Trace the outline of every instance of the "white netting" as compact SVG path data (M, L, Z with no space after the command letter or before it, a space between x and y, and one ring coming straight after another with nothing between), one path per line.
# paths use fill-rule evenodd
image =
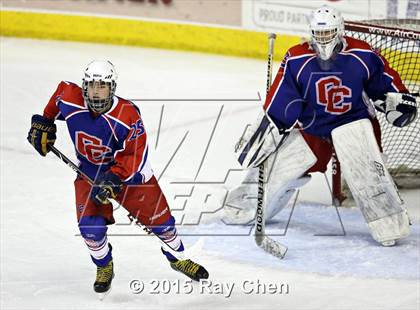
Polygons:
M345 29L345 34L352 37L365 41L380 52L388 61L391 67L399 73L405 85L411 93L420 93L420 87L420 20L408 19L403 20L398 19L388 20L372 20L364 22L346 22ZM382 141L384 153L387 155L387 165L398 185L403 186L416 187L420 187L420 116L409 126L402 128L398 128L389 124L382 113L378 113L378 117L382 131ZM416 106L420 107L419 97Z

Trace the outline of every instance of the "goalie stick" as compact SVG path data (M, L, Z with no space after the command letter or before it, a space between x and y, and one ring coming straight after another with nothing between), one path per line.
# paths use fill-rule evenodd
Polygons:
M267 168L266 161L265 161L259 165L258 185L257 208L255 220L255 240L257 245L261 248L268 253L281 259L284 258L287 251L287 247L276 241L268 237L265 233L265 192ZM266 94L268 95L271 86L272 74L272 68L274 44L276 37L275 33L270 33L268 37L269 41L268 63L267 74L267 79Z

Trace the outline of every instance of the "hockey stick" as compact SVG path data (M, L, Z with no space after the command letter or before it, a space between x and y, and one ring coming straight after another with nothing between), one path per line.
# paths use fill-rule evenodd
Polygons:
M259 165L257 210L256 212L255 223L255 240L257 245L265 251L281 259L284 258L287 251L287 247L265 235L265 190L266 182L267 166L266 161ZM268 95L271 86L272 74L272 66L273 58L274 42L277 36L273 33L269 33L269 40L268 66L267 71L267 79L266 94Z
M52 152L66 164L73 170L81 177L87 181L90 185L94 185L94 181L87 175L74 163L60 151L55 147L52 145L50 145L49 148Z

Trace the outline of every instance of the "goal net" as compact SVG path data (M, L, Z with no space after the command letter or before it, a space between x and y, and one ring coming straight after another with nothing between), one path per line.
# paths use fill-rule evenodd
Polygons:
M409 91L415 94L420 92L420 20L410 19L386 19L382 20L372 20L360 22L345 22L345 35L360 39L368 43L374 49L380 52L388 61L391 67L398 72ZM383 113L376 113L381 126L383 151L386 156L386 164L394 179L399 187L413 188L420 188L420 116L411 124L403 128L394 127L386 121ZM341 179L339 162L334 157L333 162L333 198L341 203L348 194ZM420 107L419 98L417 98L416 107Z

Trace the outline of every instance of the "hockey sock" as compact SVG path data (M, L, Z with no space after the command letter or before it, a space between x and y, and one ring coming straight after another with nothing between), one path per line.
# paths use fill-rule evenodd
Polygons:
M107 229L106 223L104 218L100 216L82 216L79 222L79 229L81 233L88 248L92 260L97 266L102 267L106 266L112 258L112 248L108 242L106 233Z
M184 249L183 243L177 233L175 225L175 220L173 216L171 216L168 221L158 226L151 227L152 232L156 235L162 240L165 245L162 247L162 251L169 261L176 261L182 258L182 256Z

